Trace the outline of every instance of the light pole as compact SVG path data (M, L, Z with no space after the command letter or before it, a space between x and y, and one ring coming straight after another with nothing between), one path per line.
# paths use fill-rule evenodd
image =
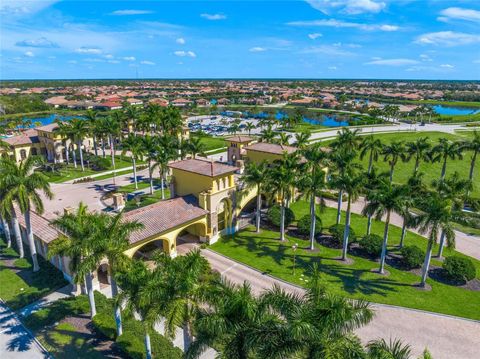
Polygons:
M295 272L296 256L296 251L298 247L298 245L296 242L293 246L292 244L293 256L293 274L295 277Z

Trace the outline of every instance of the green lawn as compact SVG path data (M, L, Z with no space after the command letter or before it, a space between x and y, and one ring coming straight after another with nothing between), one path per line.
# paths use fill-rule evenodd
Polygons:
M201 143L205 145L205 149L206 151L215 150L220 148L224 148L226 145L225 140L221 137L216 137L205 135L200 135L193 133L190 135L191 139L195 138L199 138L201 139Z
M150 205L157 202L162 200L161 190L159 189L155 190L151 196L149 193L149 186L148 182L139 182L139 189L144 189L145 194L138 196L137 199L132 199L128 200L125 204L125 210L128 211L138 208ZM119 188L119 192L129 193L135 190L133 184ZM170 192L169 188L164 188L164 195L165 199L170 199Z
M411 285L420 282L420 277L412 273L391 267L387 265L386 269L390 272L390 276L384 277L370 271L379 267L377 262L358 256L350 256L354 261L354 265L342 265L337 259L341 254L341 250L330 248L317 244L318 252L307 251L309 241L288 236L285 244L279 242L279 232L263 229L259 235L250 227L232 236L225 237L211 246L213 250L287 281L305 286L310 274L310 269L313 263L319 263L322 277L326 287L334 293L357 299L363 298L373 302L390 304L420 309L480 320L480 293L448 285L429 279L428 283L434 288L430 292L418 290ZM364 233L366 228L366 219L357 215L352 215L352 228L360 235ZM320 216L325 228L335 223L336 209L327 208ZM395 246L399 241L401 229L390 225L389 250L398 250ZM414 244L424 249L426 245L425 239L409 231L406 240L406 245ZM309 213L307 202L300 201L291 205L297 218ZM375 221L372 226L372 232L381 235L385 224ZM292 246L296 242L299 246L296 252L296 276L293 275L293 257ZM477 278L480 277L480 261L474 260L477 271ZM451 255L454 251L447 248L444 253L445 257ZM432 265L439 265L438 261L433 261Z
M40 271L35 273L32 270L32 264L28 258L18 259L18 254L11 248L7 248L3 238L0 242L0 297L6 302L8 306L14 310L19 309L35 301L56 289L64 286L68 283L63 277L62 273L49 263L39 256ZM25 245L25 255L29 257L28 247Z

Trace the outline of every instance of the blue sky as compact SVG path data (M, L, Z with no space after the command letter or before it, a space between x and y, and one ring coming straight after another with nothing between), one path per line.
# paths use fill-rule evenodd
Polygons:
M43 1L2 0L0 5L1 25L1 40L0 75L2 79L97 78L148 78L387 78L480 80L480 1L408 0L215 1Z

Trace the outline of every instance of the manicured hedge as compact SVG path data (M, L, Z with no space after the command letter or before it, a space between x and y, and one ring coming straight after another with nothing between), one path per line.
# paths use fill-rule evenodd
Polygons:
M409 246L406 246L401 249L402 260L403 264L406 268L410 270L411 269L418 268L422 265L425 255L424 251L417 246L413 245Z
M329 228L329 231L332 236L333 241L338 245L343 245L343 241L345 228L345 225L341 224L337 224L339 225L334 225ZM349 238L349 244L350 244L356 241L356 236L355 232L352 227L350 227Z
M380 257L383 241L383 240L381 236L374 234L364 236L359 242L359 245L362 250L367 254L370 256L375 257Z
M109 313L103 312L96 314L92 321L94 327L95 327L96 331L100 333L110 339L115 340L117 334L116 331L116 325L113 313L113 308Z
M448 276L457 281L470 281L476 277L476 269L473 263L470 259L464 257L456 256L451 256L446 258L442 265L443 269L447 272Z
M269 209L267 213L267 217L270 223L277 227L280 227L281 215L281 209L279 205L275 205ZM286 228L289 225L295 220L295 216L293 211L289 208L285 208L285 220L284 224Z
M297 226L298 232L303 235L310 235L311 217L310 215L305 215L298 221ZM317 235L321 233L322 229L322 222L320 217L316 216L315 227L315 235Z

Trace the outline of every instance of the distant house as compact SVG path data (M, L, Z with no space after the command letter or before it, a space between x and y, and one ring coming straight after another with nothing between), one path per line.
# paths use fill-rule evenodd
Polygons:
M207 107L211 105L210 101L200 98L202 99L199 99L195 100L196 105L199 106L203 107Z
M176 99L171 102L171 105L177 107L187 107L191 105L192 105L193 102L189 100L181 98L177 99Z
M217 104L220 105L226 105L230 104L231 101L229 99L225 98L221 98L217 100Z
M138 106L143 105L143 101L135 98L127 98L129 99L124 100L128 103L133 106Z
M307 106L315 104L318 101L314 98L308 97L304 97L306 98L303 98L295 100L291 100L290 103L292 105L303 106Z
M55 108L66 105L69 101L65 99L65 96L56 96L46 99L44 102L49 105L53 106Z
M98 109L105 110L114 110L121 109L122 107L121 103L117 102L114 102L108 101L96 105L97 110Z
M160 106L165 107L169 105L169 101L163 98L154 98L149 100L149 103L154 104L156 104Z

